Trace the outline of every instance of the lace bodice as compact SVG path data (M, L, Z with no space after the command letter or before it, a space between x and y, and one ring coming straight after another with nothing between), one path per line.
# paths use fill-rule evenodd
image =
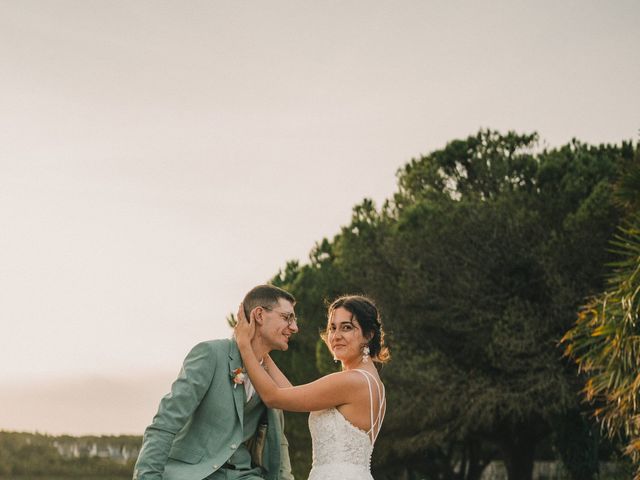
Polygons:
M372 479L370 472L370 463L373 446L383 418L384 390L370 373L363 370L356 370L363 373L369 385L371 415L371 428L369 432L364 431L350 423L335 407L320 411L311 412L309 416L309 427L312 439L313 449L313 467L308 480L344 480L348 479L359 480L365 480ZM377 410L377 419L373 417L373 405L372 382L377 386L379 403Z
M373 448L369 435L364 431L356 427L346 420L335 407L325 410L310 413L309 420L309 426L313 442L313 466L337 462L352 463L369 468L371 455Z

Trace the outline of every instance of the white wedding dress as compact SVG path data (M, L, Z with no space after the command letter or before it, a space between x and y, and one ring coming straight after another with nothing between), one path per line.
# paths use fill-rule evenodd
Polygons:
M374 444L384 417L385 392L373 375L365 370L354 369L363 374L367 381L369 389L371 420L369 432L364 431L350 423L335 407L320 411L311 412L309 416L309 427L312 439L313 453L312 469L307 480L373 480L370 471L370 462ZM377 386L379 403L377 417L374 421L374 401L372 389L372 382Z

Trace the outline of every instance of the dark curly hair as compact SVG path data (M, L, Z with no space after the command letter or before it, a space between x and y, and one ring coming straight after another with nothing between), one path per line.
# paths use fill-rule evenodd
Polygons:
M371 358L375 361L382 363L387 362L391 358L389 348L385 346L384 341L385 333L382 327L380 316L377 308L374 302L370 298L359 295L344 295L334 300L330 305L328 309L328 318L330 322L333 312L339 308L343 308L349 312L355 317L363 331L363 335L367 337L371 334L371 338L368 343ZM326 331L323 337L326 341Z

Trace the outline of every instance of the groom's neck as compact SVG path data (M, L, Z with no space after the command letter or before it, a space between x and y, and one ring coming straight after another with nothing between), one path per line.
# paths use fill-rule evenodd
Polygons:
M262 342L260 337L254 337L251 342L251 345L254 353L259 361L262 361L265 356L269 353L270 349Z

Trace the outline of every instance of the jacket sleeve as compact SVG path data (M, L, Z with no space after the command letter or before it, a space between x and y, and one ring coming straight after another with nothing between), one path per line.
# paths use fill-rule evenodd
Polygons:
M212 344L204 342L195 346L188 354L177 378L172 385L170 393L162 398L158 410L151 423L146 429L143 438L142 447L135 466L133 480L161 480L167 460L174 438L191 417L209 388L215 371L215 353Z
M295 480L291 470L291 465L289 453L289 444L284 432L284 415L282 411L278 409L278 416L280 420L281 424L281 438L280 453L281 457L279 478L282 480Z

